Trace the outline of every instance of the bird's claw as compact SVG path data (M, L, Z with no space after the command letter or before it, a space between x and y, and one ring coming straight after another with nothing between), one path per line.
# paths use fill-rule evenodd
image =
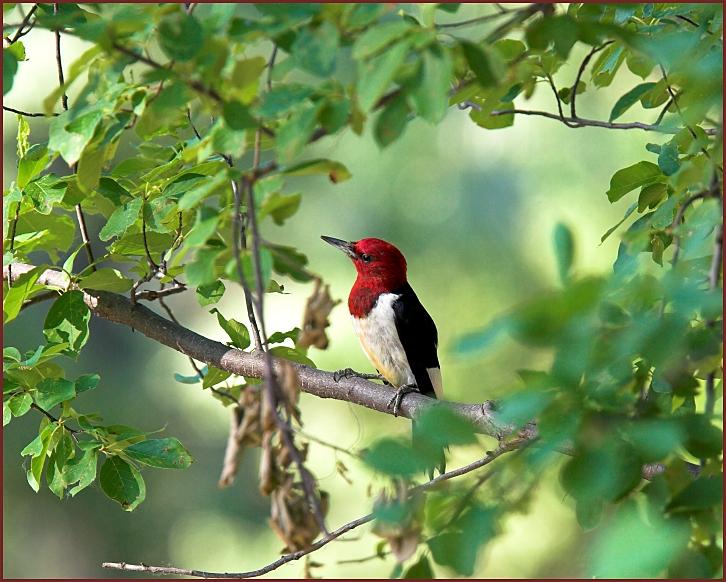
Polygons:
M339 382L342 378L347 378L355 374L354 370L350 368L346 368L344 369L338 370L333 373L333 378L335 382Z
M333 373L333 378L335 382L339 382L341 379L355 377L370 380L383 380L383 377L379 374L371 374L361 373L356 371L351 368L343 368L345 369L338 370Z
M417 386L413 385L404 385L397 389L394 395L389 402L387 407L393 409L393 413L394 417L397 417L399 413L402 400L405 395L414 392L418 392Z

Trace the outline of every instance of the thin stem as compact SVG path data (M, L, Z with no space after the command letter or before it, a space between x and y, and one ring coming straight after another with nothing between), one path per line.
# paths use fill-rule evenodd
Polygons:
M495 13L476 17L468 20L456 22L439 24L435 24L435 29L442 29L459 28L493 20L494 20L512 12L522 12L527 9L521 9L517 11L506 10L502 11L502 7L499 6L499 11Z
M533 110L511 109L504 110L494 110L489 114L493 116L509 115L514 114L533 116L540 116L575 125L567 125L572 128L589 127L598 127L617 130L625 130L638 129L646 131L652 131L667 134L674 134L678 131L674 129L664 128L655 125L638 122L621 123L611 122L581 118L562 118L557 114L548 112ZM708 135L716 135L717 129L705 129L704 132Z
M75 205L76 216L82 240L87 256L92 271L96 271L95 262L84 214L80 203ZM60 29L54 30L55 42L55 52L59 85L63 88L65 84L63 69L61 47L61 40ZM63 110L68 111L69 107L67 94L64 89L61 98ZM54 14L58 14L58 4L54 3L53 8ZM71 168L74 173L77 171L75 163Z
M572 119L577 119L576 108L576 103L577 87L586 68L592 58L595 54L614 42L615 41L609 41L597 47L593 47L583 60L580 65L578 72L570 92L570 111Z
M574 123L565 118L560 98L558 93L557 88L551 76L548 72L547 77L548 83L551 88L555 98L559 114L560 121L562 121L567 127L574 128L578 126L578 123L575 121Z
M3 110L18 114L27 117L54 117L60 115L57 113L46 114L41 112L28 112L20 110L4 105L3 106Z
M375 516L372 512L343 525L325 536L306 549L284 555L274 562L255 570L244 572L212 572L171 567L148 566L143 564L134 564L107 562L102 563L103 568L150 573L151 574L190 576L204 578L252 578L261 576L277 569L285 564L299 559L318 550L348 532L374 520ZM471 472L487 465L503 454L512 450L517 446L507 445L487 454L485 457L467 465L443 474L420 485L410 488L407 493L409 497L418 492L426 491L442 482Z
M33 23L26 31L22 31L28 23L30 19L34 14L38 8L38 4L34 4L28 13L23 19L18 28L14 36L9 40L9 45L11 45L30 32L34 25Z

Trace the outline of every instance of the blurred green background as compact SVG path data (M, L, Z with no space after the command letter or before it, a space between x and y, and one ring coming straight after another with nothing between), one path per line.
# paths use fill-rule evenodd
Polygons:
M483 357L467 359L454 356L449 348L458 336L480 327L509 308L558 284L552 241L554 225L563 220L577 235L576 274L608 271L616 255L617 235L600 245L600 236L622 216L630 201L610 205L605 195L613 171L642 159L648 134L637 131L611 131L595 128L570 129L553 120L519 116L511 128L487 132L472 123L465 112L452 108L443 123L436 127L414 120L400 140L381 152L369 134L322 139L309 154L343 161L354 178L336 186L321 178L299 178L291 184L304 194L302 209L285 228L271 227L265 235L277 242L290 242L309 255L309 267L330 282L333 296L344 300L355 276L352 265L318 238L322 234L353 240L373 235L394 242L408 256L410 281L438 325L445 391L450 400L477 402L505 394L515 385L517 368L543 368L547 354L536 354L509 340ZM228 411L198 386L176 383L173 372L192 373L186 358L126 328L94 318L89 342L78 362L68 362L69 373L100 372L100 388L84 395L77 404L85 412L99 411L107 422L130 422L145 431L166 427L166 435L179 437L197 460L186 472L146 471L148 498L134 513L125 513L94 486L75 498L59 501L44 487L36 495L27 484L19 450L37 434L38 415L28 414L4 430L4 577L129 577L133 574L100 570L102 560L204 569L241 571L261 566L276 559L283 546L267 526L268 500L257 492L257 452L247 450L235 485L222 491L217 487L229 422ZM590 539L577 525L572 505L557 482L557 466L543 473L533 504L507 520L503 531L479 556L476 577L583 576ZM384 434L408 434L409 422L348 404L302 395L302 411L307 433L357 451ZM328 522L333 528L372 509L368 482L381 483L359 461L313 443L310 466L332 498ZM25 39L30 60L22 64L5 104L29 111L42 111L42 100L55 84L53 36L36 30ZM327 577L387 577L394 566L393 558L341 565L337 562L372 555L378 539L365 527L315 553L314 560L325 565L313 573ZM309 354L319 367L330 370L348 367L371 372L351 328L345 303L331 314L330 349ZM301 323L303 305L312 287L287 281L285 294L267 298L267 330L287 330ZM5 344L28 350L42 343L42 322L50 303L41 303L5 328ZM168 300L183 324L213 339L226 340L216 322L188 292ZM610 89L578 98L578 112L584 117L606 118L617 96L640 81L623 68ZM4 188L16 175L16 116L3 111ZM219 308L228 317L245 320L240 288L231 286ZM482 437L479 446L454 450L448 465L452 468L478 457L495 442ZM542 84L530 102L516 101L519 107L554 111L550 88ZM63 47L67 67L84 48L83 42L67 39ZM270 574L275 577L301 577L304 564L296 561ZM43 119L32 119L31 144L45 139L47 124ZM555 75L559 86L570 86L577 71L572 63ZM462 19L488 12L487 6L463 5L457 17ZM649 113L635 108L623 120L649 121ZM351 484L336 472L336 461L345 463ZM102 224L91 221L92 236Z

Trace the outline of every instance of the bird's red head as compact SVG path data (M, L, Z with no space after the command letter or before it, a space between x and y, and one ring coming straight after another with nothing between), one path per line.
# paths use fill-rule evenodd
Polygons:
M402 253L392 244L378 238L367 238L354 242L349 242L325 236L321 236L325 241L346 253L352 261L357 271L358 275L349 299L349 307L354 315L362 308L357 299L367 304L371 299L374 303L379 294L399 290L407 281L406 268L406 261Z

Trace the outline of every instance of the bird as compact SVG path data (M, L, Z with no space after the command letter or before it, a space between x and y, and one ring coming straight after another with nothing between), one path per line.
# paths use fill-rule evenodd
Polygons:
M404 396L412 392L418 392L428 397L441 399L443 395L442 379L438 355L438 332L434 321L422 304L407 279L407 262L401 251L391 243L377 238L366 238L353 242L321 235L323 240L345 253L352 260L357 272L357 277L348 297L348 305L354 330L368 359L377 370L378 375L362 374L348 368L336 372L336 378L351 376L382 379L397 390L388 405L397 417ZM437 452L438 461L436 467L443 473L445 469L444 453L442 449ZM415 446L417 431L414 422L413 437Z

